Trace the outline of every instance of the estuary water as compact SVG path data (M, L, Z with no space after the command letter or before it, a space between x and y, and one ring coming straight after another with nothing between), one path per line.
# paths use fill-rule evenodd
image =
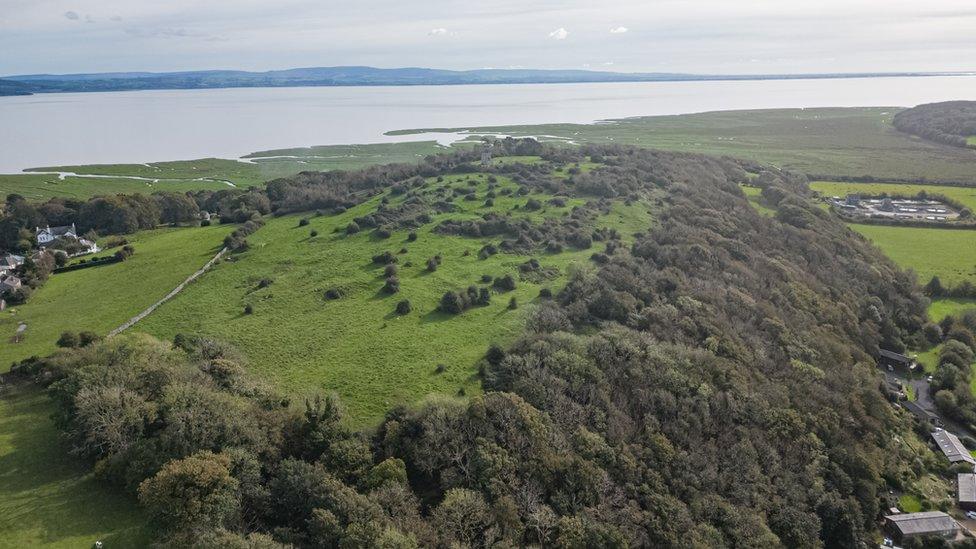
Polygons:
M900 106L955 99L976 99L976 76L938 76L934 77L626 83L368 87L253 88L54 94L0 98L0 173L14 173L29 167L105 163L136 163L209 157L234 158L261 150L320 145L394 142L436 138L446 143L455 137L445 134L389 136L384 132L401 129L572 122L578 123L637 116L678 114L722 110L807 107Z

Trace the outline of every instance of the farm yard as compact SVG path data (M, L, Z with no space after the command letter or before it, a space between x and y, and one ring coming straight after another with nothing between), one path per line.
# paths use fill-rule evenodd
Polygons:
M921 184L886 183L837 182L827 181L814 181L810 183L810 188L825 197L837 196L842 198L849 194L859 194L865 196L893 196L912 197L921 192L943 195L950 199L958 202L971 210L976 211L976 187L967 187Z

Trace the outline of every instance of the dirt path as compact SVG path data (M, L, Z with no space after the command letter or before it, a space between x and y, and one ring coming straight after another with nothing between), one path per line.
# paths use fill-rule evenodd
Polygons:
M131 327L138 322L153 312L161 305L181 292L187 285L210 269L228 250L226 247L222 249L201 268L195 272L161 299L120 326L108 333L106 337L112 337Z

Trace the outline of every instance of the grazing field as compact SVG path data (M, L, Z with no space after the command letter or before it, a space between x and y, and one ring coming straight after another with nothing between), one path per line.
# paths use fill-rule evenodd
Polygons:
M851 228L867 237L893 260L903 267L912 269L917 273L919 282L923 285L934 276L939 276L943 283L955 284L965 280L976 281L976 231L952 229L904 227L852 224Z
M933 299L928 311L930 318L935 321L939 321L949 315L956 315L966 310L972 309L976 309L976 299L948 298Z
M105 547L146 547L150 541L144 518L136 502L94 479L89 464L82 463L67 452L51 419L54 409L47 396L38 388L9 387L0 396L0 547L88 548L97 540L105 541Z
M371 423L396 404L414 402L431 393L470 394L480 391L476 367L491 342L504 343L517 336L544 287L558 292L571 268L587 266L591 254L603 247L529 256L501 253L479 260L479 248L495 239L442 235L431 230L443 219L476 219L488 211L507 212L537 220L564 215L582 200L570 199L563 207L548 205L538 211L512 210L532 197L545 202L547 195L498 196L492 208L483 205L487 177L476 174L478 201L454 200L460 211L433 215L433 220L417 230L417 241L409 242L407 230L396 230L389 239L380 239L366 231L348 236L344 230L353 218L375 211L381 196L338 215L311 217L308 226L299 226L299 216L272 219L249 239L249 250L226 261L137 326L139 330L167 339L181 332L213 335L231 341L247 355L251 369L276 386L294 395L321 391L337 391L356 422ZM490 305L474 307L456 316L435 310L444 292L485 285L481 275L516 277L515 291L494 293ZM597 223L618 228L625 236L650 227L649 209L638 201L630 206L619 203ZM401 290L393 295L383 294L383 267L370 259L385 250L397 254ZM534 256L549 273L548 280L520 278L518 266ZM400 316L394 312L397 302L406 299L412 304L412 312ZM447 176L443 185L466 188L461 176ZM442 264L432 273L426 269L427 259L442 255ZM325 292L336 288L344 294L338 299L326 299ZM509 179L499 176L499 189L516 187ZM516 298L519 308L509 309L509 299ZM252 305L254 314L244 314L245 305ZM390 197L391 207L403 199ZM260 280L268 279L271 283L261 288Z
M761 195L762 190L758 187L753 187L745 185L740 185L740 187L750 203L757 211L763 215L771 217L775 215L776 211L772 207L767 206Z
M161 191L183 192L204 189L218 190L229 188L224 182L212 181L173 180L156 182L120 177L83 177L67 176L62 179L54 174L25 173L23 174L0 174L0 196L4 197L10 194L19 194L31 201L42 201L55 197L85 199L93 196L123 193L129 194L138 193L151 193Z
M421 134L426 131L467 131L473 134L502 134L516 136L556 136L555 142L594 143L615 143L745 158L809 174L843 176L871 176L881 178L946 180L976 183L976 156L973 151L924 141L899 132L891 126L891 119L898 107L853 108L785 109L713 112L687 115L643 117L614 120L596 124L558 124L457 128L443 128L391 132L397 134Z
M11 363L35 355L45 355L56 349L55 343L62 332L90 330L102 335L121 324L162 297L204 264L219 250L223 237L233 229L229 225L193 228L163 229L142 232L128 238L136 253L124 262L52 275L25 305L10 308L0 313L0 371L7 371ZM26 324L21 341L13 343L20 323Z
M976 211L976 187L966 187L912 184L888 183L866 183L844 182L814 181L809 184L811 189L820 193L824 196L838 196L843 197L849 194L913 196L921 192L943 195L964 205L972 210Z

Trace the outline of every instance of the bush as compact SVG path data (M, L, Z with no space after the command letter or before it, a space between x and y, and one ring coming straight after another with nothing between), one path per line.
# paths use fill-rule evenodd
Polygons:
M360 232L360 227L357 223L353 222L350 222L346 227L346 233L349 234L354 234Z
M510 275L506 275L504 276L495 278L493 282L493 286L500 291L513 291L516 287L516 283L514 278Z
M315 238L313 237L317 237L319 233L318 232L317 230L311 230L310 233L310 237Z
M398 292L400 287L400 282L397 276L389 276L386 280L382 290L384 293L393 294Z
M518 307L517 299L513 296L510 300L508 305L508 309L513 310L517 309Z
M459 314L465 310L466 306L463 298L458 293L448 291L444 294L440 300L439 309L444 312L452 314Z
M427 262L426 267L427 271L432 272L436 271L438 267L439 263L433 258L431 258L427 260Z
M374 233L378 238L383 239L387 239L391 237L392 233L390 229L383 227L375 229Z
M415 231L411 231L408 235L407 237L407 241L409 242L413 242L417 240L417 234Z
M253 314L254 310L252 305L251 304L247 304L244 308L244 314L249 315Z
M207 219L205 219L200 221L200 226L203 227L208 227L211 225L211 221Z
M538 200L533 198L528 200L523 208L530 211L536 211L542 209L542 203Z
M412 309L411 302L408 300L403 300L398 302L396 306L396 314L401 315L405 315L410 313Z
M308 218L301 218L299 222L299 227L303 227L309 225L310 222Z
M386 251L380 254L379 254L372 257L372 262L375 264L379 264L383 265L395 263L398 261L397 257L392 252Z
M490 283L493 281L493 277L489 274L485 274L481 275L481 282L484 283Z
M398 271L396 264L387 264L384 269L384 277L391 277L397 275Z
M447 368L447 366L446 365L441 363L442 364L438 364L435 368L435 373L437 374L441 374L445 372Z
M343 296L343 292L337 288L333 288L326 291L325 294L326 299L330 300L334 300L339 299Z
M101 340L101 337L97 334L91 331L83 331L78 334L79 342L80 347L86 347Z
M271 285L273 281L269 278L262 278L259 282L257 286L260 289L265 288Z
M547 288L541 288L539 292L539 297L541 298L548 299L552 298L552 293L551 289Z
M58 347L67 348L76 348L80 346L80 340L78 334L71 332L67 331L63 332L57 342Z

